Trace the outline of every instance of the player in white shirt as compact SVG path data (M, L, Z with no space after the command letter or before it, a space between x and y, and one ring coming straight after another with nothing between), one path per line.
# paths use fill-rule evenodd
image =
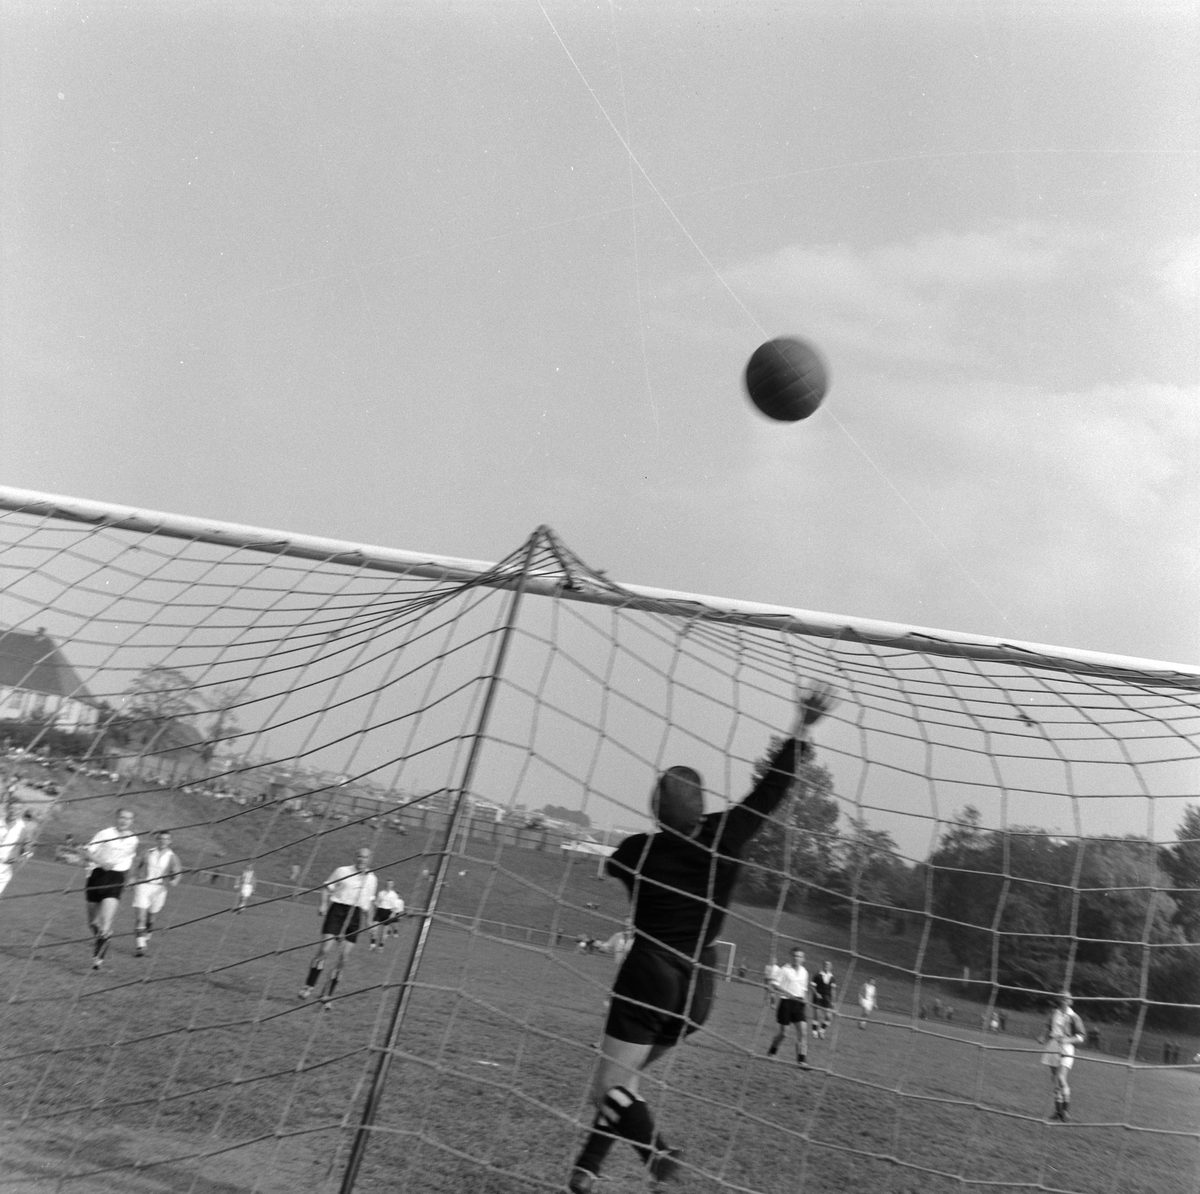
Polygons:
M393 881L388 880L382 890L378 891L374 899L374 922L371 927L370 940L370 950L382 949L388 936L397 931L394 927L404 914L405 906L403 899L395 890Z
M874 978L870 978L860 987L859 1000L862 1016L859 1022L859 1028L865 1030L867 1024L867 1020L875 1009L877 1005L876 983Z
M768 981L779 997L776 1012L777 1032L768 1050L768 1056L775 1056L786 1035L788 1027L792 1027L796 1035L797 1061L802 1068L807 1068L807 1053L809 974L804 964L806 954L799 947L791 949L791 963L772 968Z
M239 880L239 898L234 910L237 915L247 906L254 893L256 882L254 870L251 866L247 865L241 874Z
M327 1008L336 988L342 969L359 934L370 922L378 885L376 876L370 871L371 851L364 847L357 851L354 865L336 868L321 889L320 910L322 921L322 941L310 965L305 982L299 993L299 999L309 999L321 977L328 954L338 945L336 960L322 996Z
M1076 1045L1084 1043L1086 1039L1082 1020L1073 1009L1071 994L1064 992L1059 998L1057 1007L1051 1014L1038 1042L1046 1044L1041 1059L1042 1064L1050 1067L1055 1109L1051 1117L1066 1123L1071 1091L1068 1082L1068 1075L1074 1063Z
M147 849L137 863L132 901L136 924L135 957L144 957L153 929L153 917L161 912L165 904L169 887L178 886L182 876L182 865L171 847L171 833L166 830L156 833L156 845Z
M137 855L138 837L131 832L135 814L129 809L118 809L116 825L100 830L83 848L85 865L89 868L85 884L88 920L94 939L92 970L99 970L102 966L112 932L112 926L125 883Z
M634 940L634 933L627 928L614 933L607 941L595 943L594 952L612 956L619 967L624 961L632 948Z
M2 893L12 877L16 863L26 851L22 848L25 829L25 822L15 801L10 798L5 805L3 826L0 826L0 893Z

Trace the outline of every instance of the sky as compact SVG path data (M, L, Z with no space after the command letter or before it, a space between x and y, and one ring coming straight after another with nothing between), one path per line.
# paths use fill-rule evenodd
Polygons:
M0 0L1 310L0 484L447 556L499 560L542 523L616 581L1195 665L1200 662L1196 526L1200 524L1200 12L1194 4L1079 2L577 3L22 3ZM825 355L833 382L823 407L805 423L770 424L746 402L741 370L756 345L781 333L806 337Z

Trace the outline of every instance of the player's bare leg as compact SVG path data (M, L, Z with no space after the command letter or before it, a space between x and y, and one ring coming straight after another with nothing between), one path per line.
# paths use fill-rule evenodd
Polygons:
M339 942L339 947L333 967L321 997L325 1010L329 1010L331 1000L338 984L343 968L353 947L353 942L344 939Z
M322 940L311 962L304 984L299 993L299 999L308 999L319 982L325 967L327 957L337 939L332 935L325 935Z
M574 1194L592 1194L601 1167L616 1138L626 1139L635 1149L655 1182L667 1182L677 1174L679 1150L671 1149L656 1131L652 1114L639 1092L640 1073L669 1051L670 1046L629 1042L605 1035L601 1041L600 1058L593 1078L590 1095L597 1112L591 1132L575 1163L567 1187Z
M135 912L135 956L139 957L144 956L145 952L148 947L153 928L152 916L149 909L137 908Z
M108 948L112 933L112 927L119 903L117 899L110 898L88 904L88 922L94 939L92 968L96 970L101 968Z
M1071 1093L1068 1078L1069 1072L1066 1067L1060 1065L1051 1068L1051 1075L1054 1098L1055 1109L1051 1118L1067 1123L1068 1117L1067 1113Z

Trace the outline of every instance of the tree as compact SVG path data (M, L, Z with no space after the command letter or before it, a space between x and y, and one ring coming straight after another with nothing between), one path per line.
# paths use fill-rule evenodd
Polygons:
M834 849L838 838L837 823L839 815L831 772L821 764L803 763L798 766L795 780L773 815L759 828L743 854L744 863L738 889L740 898L757 903L774 903L783 895L787 902L798 901L827 882L832 866ZM756 763L753 776L755 784L766 774L770 759L784 740L776 737L770 741L766 755Z
M1188 805L1176 830L1177 844L1161 851L1160 862L1172 881L1171 895L1177 905L1176 922L1187 942L1200 943L1200 805Z
M591 828L590 817L585 813L562 806L546 804L541 811L546 817L578 825L585 830Z
M1165 891L1171 885L1150 842L1135 838L1061 839L1035 828L983 831L976 816L962 818L946 833L929 861L933 871L933 904L939 931L958 961L986 974L995 966L998 983L1010 989L1012 1001L1023 1002L1033 993L1060 990L1070 968L1072 989L1077 996L1105 998L1105 1008L1115 1012L1139 998L1145 974L1149 999L1165 999L1181 966L1176 946L1180 941L1175 902Z
M214 715L207 730L204 752L205 761L210 762L219 746L237 734L240 727L237 718L237 710L252 698L250 683L232 683L215 687L200 698L206 709Z
M195 696L193 682L180 670L157 665L141 670L126 691L128 698L124 711L129 717L155 725L194 714L198 711L200 706Z
M864 818L850 817L849 833L842 835L834 851L834 863L822 901L833 914L846 915L854 901L858 901L864 915L874 918L891 917L891 910L898 905L897 894L908 887L909 870L897 856L895 842L888 832L872 828Z

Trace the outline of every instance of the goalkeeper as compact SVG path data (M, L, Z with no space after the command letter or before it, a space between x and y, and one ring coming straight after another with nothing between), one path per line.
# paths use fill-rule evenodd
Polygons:
M821 684L798 696L792 734L775 750L761 779L739 806L704 816L702 778L691 768L674 766L659 777L651 797L651 811L660 828L655 834L637 834L623 841L605 865L609 873L624 883L631 897L634 943L616 978L591 1093L597 1110L593 1127L570 1175L571 1194L590 1194L614 1138L626 1139L635 1149L655 1181L668 1181L677 1173L679 1150L669 1148L656 1132L651 1112L639 1093L639 1073L706 1022L713 1000L714 941L720 934L745 845L789 791L794 779L798 750L802 761L812 756L807 732L833 707L832 689Z

